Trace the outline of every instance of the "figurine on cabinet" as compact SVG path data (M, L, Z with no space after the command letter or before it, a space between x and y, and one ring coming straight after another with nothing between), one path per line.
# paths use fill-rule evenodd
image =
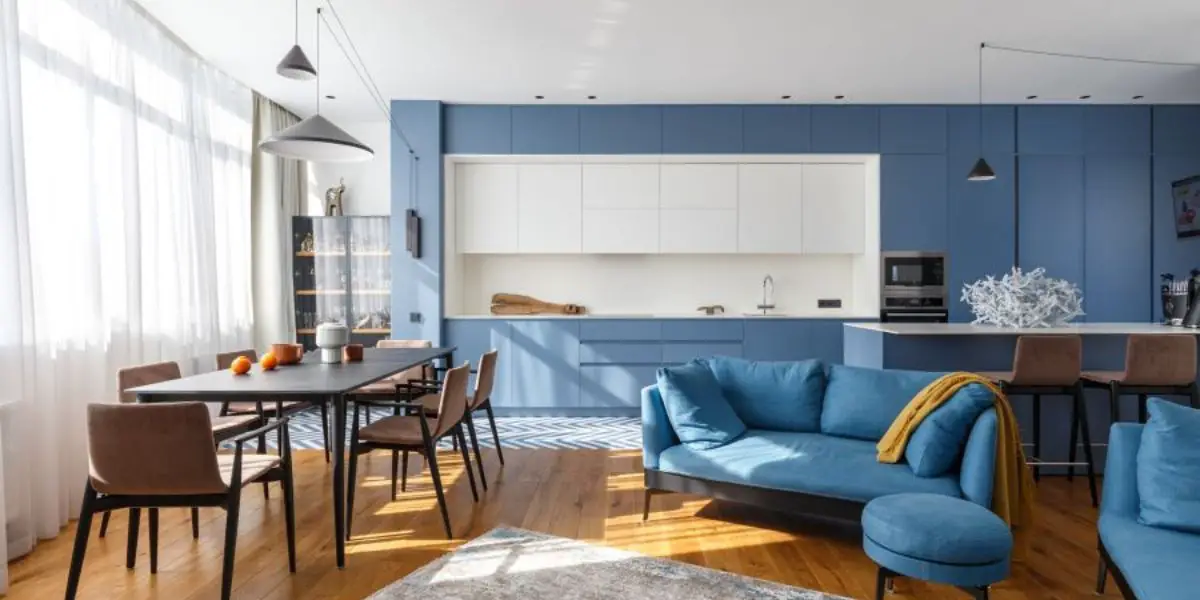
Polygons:
M325 194L325 216L343 216L343 196L345 189L344 178L339 178L339 185L329 188Z

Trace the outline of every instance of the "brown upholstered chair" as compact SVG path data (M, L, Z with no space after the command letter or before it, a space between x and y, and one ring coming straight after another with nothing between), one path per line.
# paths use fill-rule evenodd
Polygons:
M213 444L211 421L207 406L198 402L181 403L89 405L87 418L90 471L86 484L65 595L68 600L75 597L87 548L94 513L129 508L131 516L128 537L126 568L134 568L141 508L149 509L150 567L152 574L157 572L158 512L159 507L221 507L227 511L221 598L230 598L236 545L240 497L243 484L258 481L281 481L284 491L289 570L295 573L294 510L291 458L286 417L229 439L235 446L234 454L218 454ZM243 455L243 443L273 429L280 429L284 441L280 455Z
M464 420L474 452L482 486L485 492L488 488L481 453L474 424L474 412L480 410L486 411L499 461L503 465L504 461L493 412L490 402L490 396L493 388L498 355L498 351L492 350L481 356L476 376L474 393L468 397L468 409ZM427 382L410 381L405 389L413 391L409 395L415 396L428 416L437 417L441 395L432 392L417 396L418 391L436 389ZM406 488L407 455L402 458L404 464L401 480L401 492ZM393 496L395 485L395 471L393 467Z
M1006 395L1027 394L1032 395L1033 409L1033 451L1029 459L1035 477L1039 477L1042 466L1066 466L1069 479L1073 477L1076 466L1085 465L1093 506L1098 506L1098 502L1089 426L1081 378L1082 366L1082 339L1077 335L1021 335L1017 340L1012 371L980 373L1000 384ZM1068 461L1064 463L1044 461L1042 457L1041 422L1041 399L1042 395L1064 395L1072 397L1072 411ZM1076 447L1081 432L1085 458L1083 463L1076 462Z
M136 402L136 395L127 391L136 387L178 379L182 376L177 362L162 362L125 368L118 371L117 380L120 403L131 404ZM226 439L259 426L263 423L257 415L238 415L212 418L212 436L216 444ZM198 509L193 507L191 516L193 537L199 538L199 520ZM110 512L105 512L102 517L99 537L105 538L110 518Z
M402 385L409 381L429 379L433 374L429 365L421 365L355 390L354 394L394 396L397 386ZM433 343L428 340L396 340L389 339L377 341L376 348L384 349L412 349L433 348ZM364 417L367 424L371 424L371 410L364 410Z
M467 476L474 498L478 502L478 495L466 447L465 437L461 426L467 413L468 366L464 365L447 371L440 397L439 417L428 417L419 403L365 399L356 400L351 438L348 484L346 536L350 538L356 483L358 456L376 449L419 453L426 457L441 511L447 538L453 538L437 457L437 442L447 436L458 440ZM360 406L384 406L403 411L414 411L414 415L400 414L386 417L360 429L358 415Z
M1197 386L1197 344L1195 336L1190 334L1133 334L1128 336L1126 344L1125 367L1124 371L1090 371L1083 373L1084 384L1089 387L1109 389L1110 395L1110 410L1112 422L1120 421L1119 398L1125 394L1136 394L1138 398L1138 421L1144 423L1146 419L1146 408L1149 395L1175 395L1188 397L1191 406L1200 408L1200 390Z
M285 401L280 399L273 402L249 401L229 401L222 404L220 412L220 416L256 415L263 419L274 418L302 411L313 405L310 401ZM235 351L216 354L216 365L218 370L228 370L236 358L244 356L254 363L258 362L257 354L254 349ZM328 450L329 444L327 426L323 426L326 462L329 461ZM322 411L322 424L326 422L326 407L324 402L318 402ZM260 448L266 448L266 440L265 435L258 442ZM277 444L281 442L281 438L277 437Z

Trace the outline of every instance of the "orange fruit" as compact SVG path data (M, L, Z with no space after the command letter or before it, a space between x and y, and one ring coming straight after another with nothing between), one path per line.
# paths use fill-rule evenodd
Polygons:
M273 352L266 352L260 360L260 368L265 371L274 370L278 365L278 360Z
M237 375L246 375L250 370L252 363L246 356L238 356L231 364L230 370Z

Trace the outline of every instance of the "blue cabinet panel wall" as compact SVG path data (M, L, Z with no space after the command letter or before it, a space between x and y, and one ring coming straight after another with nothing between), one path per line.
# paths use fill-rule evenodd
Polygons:
M889 199L880 205L881 246L884 251L905 250L944 251L947 246L947 179L946 158L944 154L924 155L886 154L882 156L880 195Z
M1082 154L1084 150L1084 112L1092 108L1079 105L1029 105L1018 107L1017 130L1018 152L1022 154Z
M477 368L479 359L484 353L494 350L498 351L492 397L492 401L495 406L506 406L511 403L512 357L510 340L511 332L510 322L504 320L482 319L451 319L446 321L445 332L445 344L456 348L452 359L455 366L469 361L473 368ZM475 389L475 376L472 375L471 390Z
M1150 293L1154 288L1147 283L1152 280L1151 263L1151 163L1147 155L1113 155L1087 155L1085 165L1085 273L1083 290L1084 306L1089 322L1139 322L1153 318Z
M1153 164L1153 184L1152 211L1153 225L1152 274L1156 279L1158 274L1170 272L1180 278L1194 268L1200 268L1200 237L1178 238L1176 232L1174 205L1171 182L1200 174L1200 148L1195 148L1193 154L1155 154ZM1155 319L1162 319L1161 303L1154 300Z
M1165 105L1153 107L1153 151L1157 154L1194 154L1198 152L1197 147L1200 136L1200 106L1190 105Z
M884 154L944 154L947 149L947 109L943 107L927 106L897 106L880 108L880 152Z
M567 319L550 319L546 320L514 320L511 324L510 356L512 380L510 406L527 408L556 407L572 408L579 406L579 322Z
M663 153L742 153L742 107L728 105L690 106L666 106L662 108L663 116L662 139Z
M878 107L845 105L829 106L819 105L811 107L811 151L818 153L877 153L880 145L879 112Z
M580 150L580 107L568 105L551 105L549 106L516 106L512 108L512 154L578 154Z
M748 106L743 109L743 153L805 153L810 151L810 108L806 106Z
M1095 106L1087 108L1084 112L1084 151L1088 154L1135 154L1148 155L1151 150L1151 108L1147 106Z
M447 105L445 109L444 126L445 154L511 154L513 146L512 133L512 107L503 105Z
M1084 194L1083 155L1023 155L1019 157L1020 168L1019 257L1021 267L1026 270L1040 267L1045 268L1048 276L1065 279L1080 285L1084 282Z
M630 106L614 105L581 107L580 112L580 152L586 154L662 154L662 108L657 106Z

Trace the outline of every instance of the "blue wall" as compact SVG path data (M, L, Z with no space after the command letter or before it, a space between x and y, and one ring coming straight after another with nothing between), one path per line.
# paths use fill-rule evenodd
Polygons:
M939 250L949 252L953 321L971 320L968 309L956 296L963 282L1005 272L1017 260L1023 268L1045 267L1051 275L1072 280L1083 289L1088 321L1144 321L1157 318L1154 285L1160 271L1184 272L1200 263L1200 240L1176 240L1171 219L1170 182L1200 172L1200 106L1076 105L987 106L982 109L983 153L998 174L995 182L967 183L965 175L981 151L979 106L752 105L590 106L567 105L446 105L444 117L446 152L467 154L552 153L612 154L679 153L881 153L881 242L884 250Z

